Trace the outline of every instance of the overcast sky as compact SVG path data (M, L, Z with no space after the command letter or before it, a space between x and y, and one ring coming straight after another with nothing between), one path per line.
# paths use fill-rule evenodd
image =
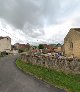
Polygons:
M26 43L36 44L39 43L62 43L64 40L64 38L68 32L70 28L75 27L80 27L80 0L0 0L0 36L10 36L12 39L12 44L17 43L15 42Z

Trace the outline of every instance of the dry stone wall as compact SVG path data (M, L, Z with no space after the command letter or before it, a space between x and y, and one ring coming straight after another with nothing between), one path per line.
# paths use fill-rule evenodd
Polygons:
M69 58L71 59L64 59L66 58L62 59L64 58L60 59L48 56L42 55L27 55L23 54L23 56L22 54L20 58L23 62L28 63L32 63L32 64L41 66L52 69L60 70L65 72L70 73L80 74L80 60L78 59L72 58L74 59Z

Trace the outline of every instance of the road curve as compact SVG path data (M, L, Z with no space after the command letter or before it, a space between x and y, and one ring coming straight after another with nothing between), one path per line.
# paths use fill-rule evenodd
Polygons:
M37 79L32 76L28 75L30 74L25 74L17 68L15 64L15 59L16 61L17 56L6 56L8 57L0 58L0 92L67 92L63 90L55 87L54 86L50 86L50 85L43 82Z

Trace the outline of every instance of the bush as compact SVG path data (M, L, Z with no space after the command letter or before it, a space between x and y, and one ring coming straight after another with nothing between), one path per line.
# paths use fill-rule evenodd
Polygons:
M39 44L38 48L40 49L44 49L44 46L41 44Z
M21 53L25 51L23 49L19 49L19 53Z
M9 54L5 51L3 51L2 53L1 51L1 56L4 56Z

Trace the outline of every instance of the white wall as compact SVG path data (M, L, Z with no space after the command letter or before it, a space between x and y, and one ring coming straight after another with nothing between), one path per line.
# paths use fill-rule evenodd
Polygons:
M8 53L11 49L11 39L8 37L4 37L6 38L0 39L0 49L1 53L3 51L7 51Z

